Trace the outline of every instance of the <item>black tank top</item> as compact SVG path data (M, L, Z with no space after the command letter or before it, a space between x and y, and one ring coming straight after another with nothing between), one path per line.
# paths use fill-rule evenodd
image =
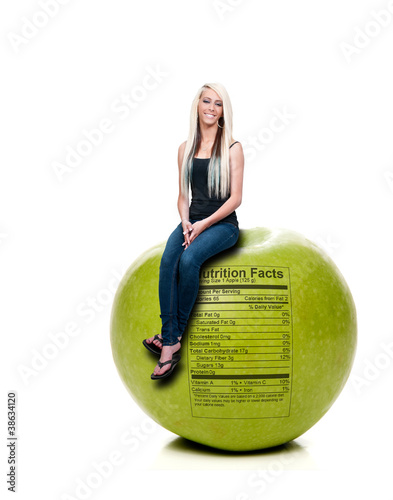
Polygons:
M221 199L214 196L210 197L208 193L207 178L209 162L210 158L198 158L194 157L192 169L191 182L192 199L189 211L189 219L200 220L207 218L217 210L228 200L229 196ZM228 222L238 227L238 222L236 212L234 211L218 222ZM230 147L231 147L239 141L235 141Z

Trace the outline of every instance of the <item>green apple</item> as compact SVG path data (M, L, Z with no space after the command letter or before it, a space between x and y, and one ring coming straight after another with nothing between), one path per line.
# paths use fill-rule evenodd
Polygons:
M225 450L247 451L280 445L298 437L316 423L329 409L343 388L351 370L356 349L357 327L355 305L347 284L337 267L320 247L294 231L256 228L241 231L236 246L208 260L201 269L199 294L182 341L182 358L171 377L165 380L153 381L150 376L158 359L142 346L142 340L161 331L158 291L159 264L165 243L148 250L133 263L122 278L114 299L110 325L112 353L120 376L132 397L151 418L173 433L202 444Z

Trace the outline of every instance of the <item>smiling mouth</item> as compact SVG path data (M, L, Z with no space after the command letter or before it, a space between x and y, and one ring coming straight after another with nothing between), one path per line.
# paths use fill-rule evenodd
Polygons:
M204 114L207 116L213 118L215 117L215 115L207 113Z

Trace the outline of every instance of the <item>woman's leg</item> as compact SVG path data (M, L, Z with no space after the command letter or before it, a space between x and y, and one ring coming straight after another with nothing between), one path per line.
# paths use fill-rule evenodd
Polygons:
M178 280L179 262L184 250L183 242L184 238L182 224L180 223L168 238L165 249L160 262L159 279L159 296L162 325L161 332L163 341L163 345L173 345L177 343L180 335L178 324Z
M234 245L237 241L239 234L239 229L234 225L227 223L217 223L204 231L191 243L189 247L182 252L178 261L178 270L176 274L178 281L177 294L178 306L177 310L178 314L177 322L179 335L182 335L187 324L187 321L195 302L198 293L199 285L199 273L201 265L210 257ZM162 362L169 361L180 348L180 343L163 345L160 360ZM170 369L170 365L166 365L161 368L157 365L154 370L154 375L162 375Z
M178 328L181 336L187 325L188 319L195 302L199 288L199 275L202 264L211 257L235 245L239 236L239 229L231 223L217 223L202 232L180 256L179 269L178 304Z
M184 238L181 222L171 234L168 239L161 259L159 273L159 298L162 323L161 332L161 336L162 340L154 340L154 335L146 340L147 343L154 343L160 350L164 339L167 346L178 342L178 317L177 313L178 301L178 268L180 256L185 251L183 246Z

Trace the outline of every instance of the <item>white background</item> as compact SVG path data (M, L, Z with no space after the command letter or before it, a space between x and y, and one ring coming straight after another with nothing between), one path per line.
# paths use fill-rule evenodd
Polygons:
M1 171L0 192L1 340L1 492L6 492L7 391L18 391L18 494L21 499L115 498L121 500L143 495L149 498L225 499L284 498L393 498L391 489L393 333L391 321L392 287L393 129L393 16L385 14L376 21L372 12L393 11L393 2L381 1L249 0L149 1L103 0L58 1L10 0L1 3ZM237 210L241 227L284 227L301 232L325 248L341 270L351 288L358 310L359 342L351 377L336 403L312 429L284 449L243 455L214 452L188 443L155 424L133 402L122 383L113 362L109 339L109 322L113 292L126 269L143 251L166 239L177 222L177 146L187 138L191 101L203 82L223 82L231 97L234 114L234 137L247 149L243 205ZM82 131L96 129L103 119L113 127L71 171L59 175L54 162L65 163L67 151L85 139ZM284 110L292 117L261 151L250 148L250 137L264 136L275 111ZM42 358L54 335L76 326L78 333L48 359ZM140 99L126 118L113 108L123 94ZM162 75L148 91L139 87L152 69ZM115 465L97 478L95 465L112 460ZM41 355L41 368L22 377L22 370L31 369ZM52 15L45 20L42 14L44 4L52 4ZM124 436L137 435L132 447L124 445ZM88 305L94 299L100 310Z

